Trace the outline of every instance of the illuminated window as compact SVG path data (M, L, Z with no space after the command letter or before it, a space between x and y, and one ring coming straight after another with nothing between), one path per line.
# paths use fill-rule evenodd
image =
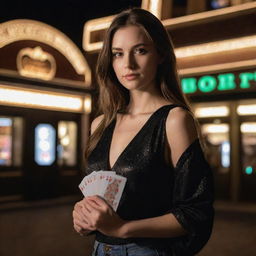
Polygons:
M202 127L202 132L206 146L206 155L209 162L216 172L220 173L226 173L229 171L230 163L230 152L229 129L229 125L227 124L221 123L219 124L204 124L200 127Z
M23 119L18 117L0 116L0 166L20 166L22 161L22 149L23 129Z
M255 159L256 153L256 122L245 122L241 124L240 128L242 135L242 170L244 174L249 175L256 174L256 157Z
M69 121L60 121L58 125L58 165L61 166L73 166L77 164L77 125L75 122Z

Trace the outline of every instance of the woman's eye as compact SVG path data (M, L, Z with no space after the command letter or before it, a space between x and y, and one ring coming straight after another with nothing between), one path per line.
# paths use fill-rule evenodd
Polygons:
M120 52L113 52L112 55L114 58L122 56L122 53Z
M135 48L135 53L142 54L144 54L148 52L143 48L137 48L136 50Z

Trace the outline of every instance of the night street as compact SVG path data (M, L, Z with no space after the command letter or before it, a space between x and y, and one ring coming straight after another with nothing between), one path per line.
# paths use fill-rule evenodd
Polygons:
M189 256L203 246L212 231L209 241L197 255L202 256L256 256L256 31L256 0L99 0L25 1L8 0L2 4L0 14L0 256L91 256L95 235L81 236L74 230L72 213L75 203L81 200L74 213L74 223L86 230L99 230L105 234L96 238L102 242L94 254L110 256L152 256L152 247L162 248L162 253L154 249L153 255L166 256L172 249L174 256ZM134 238L139 238L140 244L117 246L129 242ZM192 232L191 240L180 236ZM167 214L171 209L179 224L173 216ZM124 225L122 221L137 220ZM214 224L213 219L213 201L215 210ZM175 238L164 240L167 235Z
M58 255L67 256L89 256L93 237L81 237L73 231L71 214L72 212L73 199L65 199L56 201L33 202L34 209L24 205L22 209L0 211L0 231L1 229L0 252L0 256L30 256L34 255L41 256L54 256ZM241 256L251 256L256 255L256 247L255 243L256 231L256 205L241 203L239 205L222 202L216 202L216 217L212 237L205 248L197 255L204 256Z

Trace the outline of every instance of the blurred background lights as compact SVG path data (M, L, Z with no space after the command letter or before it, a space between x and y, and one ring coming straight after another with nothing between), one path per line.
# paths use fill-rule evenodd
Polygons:
M222 141L221 148L221 163L223 167L228 168L230 165L230 143L228 141L224 141L223 143Z
M245 122L241 124L240 129L242 133L256 133L256 122Z
M39 142L39 146L42 151L49 151L50 149L50 143L48 141L42 140Z
M70 111L79 112L83 112L83 101L81 96L70 96L66 94L55 93L49 92L48 93L44 92L40 92L35 90L31 90L8 88L3 88L3 85L1 85L0 92L0 103L26 107L33 107L53 109Z
M55 160L56 156L55 155L55 151L56 131L54 127L50 124L46 124L42 123L36 126L35 131L35 155L34 155L36 163L41 166L48 166L52 164Z
M245 172L247 175L251 175L253 172L253 167L252 166L248 166L245 168Z
M9 118L0 118L0 126L2 127L6 127L7 126L8 127L12 125L12 120Z
M64 146L68 146L70 144L70 140L69 136L65 136L65 137L61 139L61 144Z
M38 130L38 134L40 139L43 140L47 139L49 135L49 132L47 128L43 127Z
M220 106L218 107L199 107L195 109L195 113L196 117L201 117L199 118L206 117L223 116L228 116L229 114L229 108L225 106Z
M205 126L204 124L203 130L202 128L203 132L208 133L225 133L229 132L229 126L226 124L206 124Z
M211 6L213 9L217 9L226 7L230 5L230 1L228 0L212 0L211 2Z
M256 113L256 104L253 104L249 105L239 105L237 109L237 113L240 115L255 115Z
M92 104L90 95L86 95L86 96L84 100L84 112L89 114L91 111L91 106Z
M58 133L58 135L61 139L62 138L66 135L67 131L67 126L63 123L62 122L59 126Z

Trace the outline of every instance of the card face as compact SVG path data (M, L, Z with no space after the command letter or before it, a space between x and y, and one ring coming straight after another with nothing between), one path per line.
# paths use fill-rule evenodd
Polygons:
M99 171L95 171L88 175L83 178L83 179L79 185L79 187L81 191L85 197L95 195L97 195L105 199L110 206L116 211L122 195L126 182L127 179L125 177L118 175L113 171L107 171L101 170Z
M82 192L84 196L88 196L93 194L92 187L93 180L93 176L98 172L95 171L89 174L90 175L85 176L79 185L79 187Z
M86 192L87 188L86 187L85 180L84 179L86 178L84 178L79 185L80 186L78 186L81 191L86 198Z
M123 192L126 181L126 178L121 176L113 175L113 176L109 181L105 189L104 197L107 202L111 205L114 210L115 212L117 208L122 194Z

